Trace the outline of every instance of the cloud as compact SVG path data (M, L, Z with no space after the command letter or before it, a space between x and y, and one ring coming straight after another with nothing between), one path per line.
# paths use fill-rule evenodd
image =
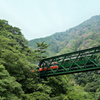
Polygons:
M100 14L99 12L100 10L100 5L99 7L100 1L98 0L86 0L88 1L80 0L43 0L0 0L0 18L6 20L13 26L19 27L22 31L22 32L26 38L30 40L31 39L48 36L56 32L59 32L64 31L79 24L84 21L93 16L96 14Z

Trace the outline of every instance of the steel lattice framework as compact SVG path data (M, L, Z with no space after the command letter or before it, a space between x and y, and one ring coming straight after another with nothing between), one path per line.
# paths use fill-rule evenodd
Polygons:
M100 46L98 47L96 47L88 49L78 51L74 52L61 55L48 58L41 60L39 64L39 67L45 69L43 68L47 68L47 69L40 72L39 73L40 77L44 77L57 75L66 74L79 72L93 70L100 69L100 65L99 61L100 63L99 57L100 59ZM53 62L57 62L57 65L55 66L59 66L55 69L51 69L52 63Z

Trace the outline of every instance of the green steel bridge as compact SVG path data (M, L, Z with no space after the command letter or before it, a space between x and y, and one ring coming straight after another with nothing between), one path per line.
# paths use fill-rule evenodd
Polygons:
M87 49L74 52L61 55L48 58L41 60L39 64L39 67L43 69L41 72L40 70L39 72L40 78L45 77L58 75L67 74L79 72L85 71L96 70L100 69L100 46L96 47L95 47ZM57 67L56 69L52 69L51 66L52 66L52 62L56 62L58 64L54 66L58 66ZM46 70L44 70L45 69L46 67Z

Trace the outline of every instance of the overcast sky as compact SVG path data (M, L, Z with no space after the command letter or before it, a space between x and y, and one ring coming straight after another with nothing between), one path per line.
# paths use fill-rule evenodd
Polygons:
M56 32L61 32L65 31L70 28L74 27L78 25L84 21L96 15L100 15L100 0L0 0L0 19L4 19L8 21L10 25L20 28L22 33L25 37L25 38L29 40L37 38L49 36L55 33Z

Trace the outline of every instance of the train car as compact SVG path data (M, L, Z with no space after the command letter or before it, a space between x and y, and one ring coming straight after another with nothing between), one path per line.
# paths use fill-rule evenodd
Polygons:
M49 71L51 69L57 69L58 67L58 63L56 62L52 62L50 68L47 67L41 68L38 69L38 72L41 71L39 72L44 71ZM31 70L31 72L36 72L33 70Z

